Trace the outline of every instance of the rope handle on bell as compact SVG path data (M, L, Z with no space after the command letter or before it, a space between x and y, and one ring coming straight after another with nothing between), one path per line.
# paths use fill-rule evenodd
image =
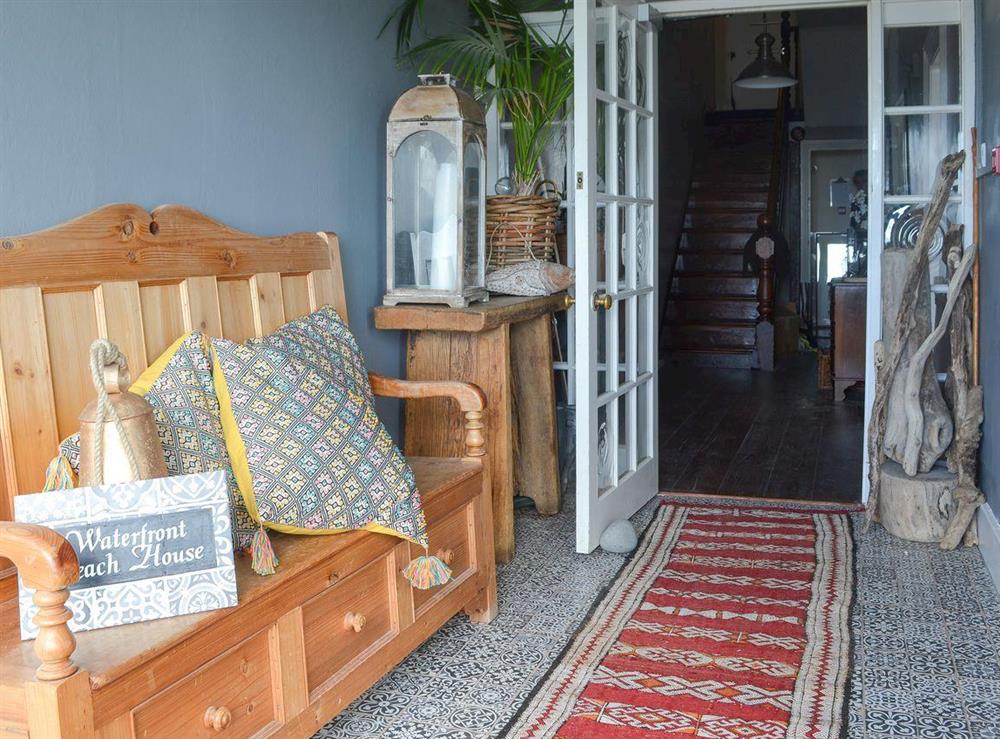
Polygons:
M104 437L103 424L106 418L111 420L115 427L131 470L135 478L140 478L139 466L122 421L110 399L110 394L124 392L130 383L130 375L126 357L115 344L105 339L98 339L91 344L89 358L93 381L98 397L95 419L94 448L94 484L101 485L104 481L103 446Z

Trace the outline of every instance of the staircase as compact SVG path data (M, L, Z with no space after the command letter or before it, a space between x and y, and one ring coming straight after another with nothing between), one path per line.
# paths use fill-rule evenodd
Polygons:
M757 277L743 271L743 248L757 228L757 217L767 209L774 122L773 112L750 111L743 113L710 114L706 121L704 154L696 164L662 327L664 344L672 363L700 366L751 368L757 319Z

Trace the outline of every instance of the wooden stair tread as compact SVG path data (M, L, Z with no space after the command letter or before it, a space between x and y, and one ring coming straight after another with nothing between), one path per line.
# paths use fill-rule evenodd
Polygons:
M757 302L757 297L743 294L728 294L722 293L718 294L702 293L669 293L669 300L686 301L702 301L725 302L735 301L748 302Z
M686 233L723 234L751 234L757 230L744 227L718 227L696 226L694 227L685 227L681 230Z
M742 271L732 270L704 271L696 271L676 270L674 273L675 277L682 277L730 279L755 277L752 273L747 273Z
M674 319L666 321L666 325L678 327L687 327L706 330L710 329L721 328L727 329L732 328L754 328L758 322L754 319L734 319L720 318L718 319Z
M700 185L706 190L733 192L768 192L768 185L764 185L752 183L736 183L724 178L719 178L718 180L706 179L699 180L695 179L695 184Z
M761 208L754 206L736 206L726 205L724 206L705 203L699 203L692 206L687 209L687 213L697 213L702 214L706 213L715 214L760 214Z
M710 247L698 248L685 247L678 249L677 256L729 255L743 255L744 249L740 247Z
M672 345L668 344L667 347L671 352L694 353L716 354L751 355L754 350L750 347L735 345L696 346L690 345Z

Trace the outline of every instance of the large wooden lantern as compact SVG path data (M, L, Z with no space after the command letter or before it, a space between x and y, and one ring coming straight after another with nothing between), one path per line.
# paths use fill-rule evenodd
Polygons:
M440 303L461 308L476 300L489 299L485 286L485 125L483 108L469 95L455 86L451 75L421 75L419 84L401 95L393 107L387 125L387 287L384 303Z

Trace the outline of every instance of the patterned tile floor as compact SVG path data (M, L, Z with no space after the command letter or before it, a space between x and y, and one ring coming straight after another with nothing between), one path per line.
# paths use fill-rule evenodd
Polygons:
M935 739L1000 739L1000 599L976 548L943 554L937 547L900 542L876 527L856 535L858 556L858 591L852 619L854 642L847 736L851 739L925 737ZM622 556L599 552L587 557L573 553L573 511L568 511L546 519L530 511L517 514L517 557L498 571L500 614L489 626L472 626L463 615L455 618L392 672L316 735L316 739L475 739L502 736L506 724L566 645L595 599L622 566ZM632 519L642 529L654 510L650 504ZM854 516L856 533L862 530L862 516Z

